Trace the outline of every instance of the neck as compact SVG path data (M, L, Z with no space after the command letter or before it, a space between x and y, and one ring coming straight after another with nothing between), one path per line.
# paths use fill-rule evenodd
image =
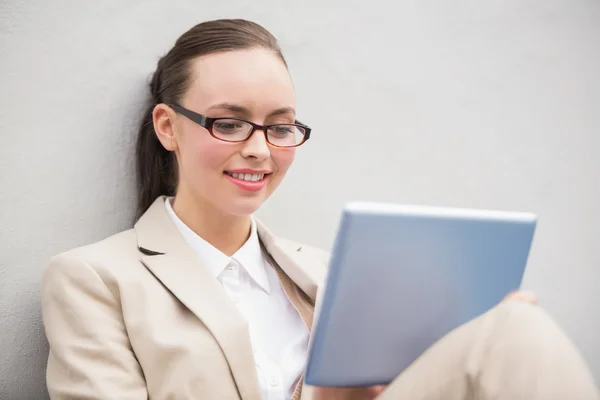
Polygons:
M178 193L175 198L172 204L175 214L193 231L217 249L228 256L232 256L236 251L240 249L247 240L250 234L251 224L250 216L236 216L224 213L213 206L199 200L195 200L190 196L183 196Z

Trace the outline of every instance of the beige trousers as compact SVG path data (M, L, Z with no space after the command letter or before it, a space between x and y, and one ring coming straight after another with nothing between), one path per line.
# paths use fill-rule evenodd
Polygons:
M566 400L599 400L600 396L592 375L576 348L558 326L540 307L517 301L508 301L496 307L487 313L448 334L429 349L390 384L376 400Z

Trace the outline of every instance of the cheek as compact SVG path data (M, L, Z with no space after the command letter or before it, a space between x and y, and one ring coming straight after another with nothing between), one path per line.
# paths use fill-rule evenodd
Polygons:
M215 140L207 134L205 138L202 135L187 137L181 150L183 166L187 171L187 175L197 176L199 174L208 174L212 171L221 173L223 165L230 159L235 152L235 148L227 144Z
M295 148L290 148L288 149L278 149L272 152L271 156L274 162L278 169L278 172L282 174L282 176L286 172L293 162L295 158L295 154L296 150Z

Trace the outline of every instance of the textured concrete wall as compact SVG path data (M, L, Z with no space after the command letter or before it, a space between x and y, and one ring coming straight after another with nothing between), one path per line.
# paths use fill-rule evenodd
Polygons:
M347 200L360 199L537 211L541 218L525 286L536 289L545 305L576 340L600 379L600 313L596 293L600 287L600 162L597 155L600 148L600 2L589 0L520 0L318 1L127 1L107 0L99 2L9 0L0 2L0 189L0 375L0 399L45 399L44 372L47 348L40 319L38 290L42 270L51 254L101 238L130 225L133 207L132 144L148 78L158 58L184 30L204 19L239 16L259 21L281 37L298 88L300 119L314 127L314 136L301 151L287 181L260 214L278 233L324 247L331 246L341 205Z

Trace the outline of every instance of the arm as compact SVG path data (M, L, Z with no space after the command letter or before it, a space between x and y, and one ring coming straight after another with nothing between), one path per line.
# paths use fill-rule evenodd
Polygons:
M110 290L95 270L81 258L63 254L52 259L44 277L42 288L42 311L44 324L50 347L47 370L47 382L50 395L53 400L101 399L140 400L148 398L144 376L131 347L122 316L120 302Z

